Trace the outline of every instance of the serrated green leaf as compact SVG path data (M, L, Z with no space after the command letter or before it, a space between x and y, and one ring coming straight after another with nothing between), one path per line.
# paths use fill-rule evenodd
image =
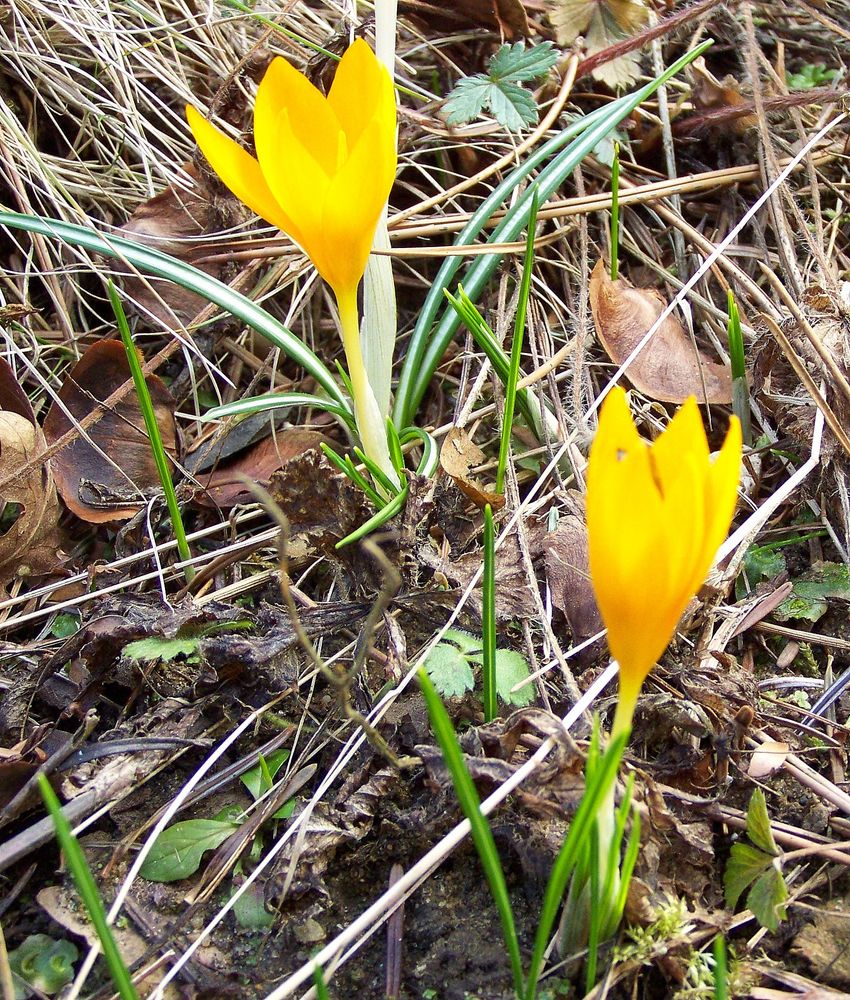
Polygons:
M557 58L557 54L548 43L526 50L521 42L513 46L504 45L492 59L489 74L478 74L460 79L444 104L448 125L467 123L477 118L487 109L501 125L510 130L518 130L537 121L537 107L531 93L519 85L519 81L535 79L547 71Z
M455 646L439 643L429 653L425 662L425 668L434 685L442 697L448 698L461 696L474 687L474 676L468 660Z
M783 905L788 898L788 889L777 861L773 861L765 872L757 878L747 897L747 906L762 926L773 932L777 930L780 921L784 919L787 913L786 907Z
M263 765L259 764L240 775L240 779L255 801L272 787L264 780ZM264 758L268 775L273 780L279 770L290 756L290 750L282 749L273 752Z
M197 819L179 822L166 829L156 840L140 871L141 877L153 882L169 882L183 879L194 873L200 866L203 854L218 847L228 839L239 826L235 823L209 819Z
M550 41L526 49L523 42L518 42L513 45L504 44L492 57L489 69L490 80L530 81L542 77L555 65L560 55Z
M449 642L458 647L464 655L476 662L480 662L482 654L482 640L480 636L476 636L468 632L455 629L448 629L445 633L441 642L444 643Z
M774 858L759 849L749 844L743 843L736 843L732 847L724 875L724 890L726 902L730 908L734 908L743 892L772 864Z
M534 124L537 120L537 108L532 95L518 84L507 81L501 81L492 84L488 96L488 104L493 117L506 128L512 131L518 131L525 125Z
M492 85L490 80L480 73L470 77L463 78L456 84L444 105L444 109L447 113L446 122L450 125L465 124L479 117L488 103L488 92Z
M173 660L179 655L190 656L196 653L200 642L200 637L188 637L168 639L163 637L150 637L129 643L123 650L125 656L132 660L140 661L144 660L151 661L160 660L166 662Z
M772 833L764 794L761 788L756 788L749 801L747 816L747 835L754 845L767 854L776 857L779 852Z
M496 649L496 681L497 693L500 699L507 704L521 707L529 704L534 698L536 693L534 683L529 683L517 691L512 693L511 689L517 684L529 677L530 672L528 664L524 657L516 651L504 649Z

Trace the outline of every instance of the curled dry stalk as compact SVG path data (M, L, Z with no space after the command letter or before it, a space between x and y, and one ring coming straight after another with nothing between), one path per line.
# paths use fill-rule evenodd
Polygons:
M382 586L357 639L351 668L338 670L326 663L302 624L293 595L288 565L288 552L290 537L290 524L284 513L266 490L251 482L252 490L279 527L278 544L279 579L281 591L296 637L309 658L319 672L336 691L339 705L346 719L360 727L373 747L392 767L401 770L419 763L418 759L397 756L382 736L354 706L352 698L352 686L363 670L379 623L400 589L401 576L380 547L371 539L364 539L360 545L380 567L383 575Z

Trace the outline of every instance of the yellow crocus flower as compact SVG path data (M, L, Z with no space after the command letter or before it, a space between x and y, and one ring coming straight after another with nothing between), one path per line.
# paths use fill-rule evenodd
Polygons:
M586 502L590 570L595 594L607 632L610 652L619 665L620 692L613 730L616 735L630 727L638 695L645 678L670 641L678 621L703 582L721 542L727 535L735 507L740 471L742 439L739 421L733 416L721 451L712 462L698 406L693 396L682 405L664 432L649 446L639 437L623 389L614 387L603 404L589 459Z
M298 243L333 290L339 306L343 340L354 396L355 415L365 452L397 483L386 444L385 416L380 413L365 372L359 335L357 289L365 270L376 227L394 180L397 165L395 97L391 77L364 40L356 39L341 59L327 97L283 58L274 58L258 87L254 109L255 158L206 119L193 106L187 106L187 118L196 142L219 177L240 201Z

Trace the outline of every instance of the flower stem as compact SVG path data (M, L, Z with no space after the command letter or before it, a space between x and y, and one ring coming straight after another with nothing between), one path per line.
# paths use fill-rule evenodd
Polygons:
M386 416L381 413L366 372L361 346L356 289L341 291L335 290L340 316L342 338L352 390L355 421L364 452L381 470L393 485L400 489L401 485L398 473L393 464L390 455L385 424Z

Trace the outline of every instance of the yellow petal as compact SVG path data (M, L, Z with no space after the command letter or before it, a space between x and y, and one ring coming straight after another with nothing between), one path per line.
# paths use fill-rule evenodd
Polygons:
M388 123L394 135L396 120L396 112L393 86L388 72L378 60L367 43L359 37L345 52L340 62L328 95L328 102L334 110L348 140L349 148L353 148L370 122L377 119Z
M663 541L661 498L653 479L646 446L638 436L623 391L615 388L603 404L597 433L590 453L586 504L591 576L603 620L608 629L611 652L626 674L645 676L657 655L651 633L647 628L646 610L657 606L656 588L664 582L653 578L651 570L658 558L658 545Z
M258 215L273 225L288 233L292 233L292 221L276 200L263 176L259 163L238 144L205 119L192 105L186 107L187 119L196 142L214 170L234 195Z
M323 207L330 182L326 174L319 168L310 150L303 145L294 133L287 109L282 109L278 116L273 140L269 141L268 149L277 148L282 152L272 159L267 151L261 162L264 175L278 203L292 221L294 229L291 233L314 262L322 276L328 278L320 262L325 241L323 229Z
M698 463L707 464L709 457L709 451L701 415L694 396L690 398L679 408L667 427L652 445L651 455L657 477L663 492L666 483L674 478L678 473L681 456L685 454L692 455Z
M254 114L255 142L259 161L265 172L270 166L289 157L289 147L281 144L279 116L284 109L287 113L292 137L311 155L316 167L329 176L336 171L340 125L336 114L328 101L314 85L285 59L278 57L272 61L258 88Z
M327 262L323 274L335 290L356 287L365 269L379 217L391 189L395 174L396 158L394 135L390 142L380 122L372 122L362 134L359 141L330 182L325 197L322 225L322 234Z
M701 417L694 399L685 403L650 450L640 439L622 390L613 390L604 404L589 459L586 502L590 568L595 594L607 630L611 654L620 664L620 702L614 726L628 728L638 694L648 672L666 647L685 608L701 584L734 513L741 449L740 428L734 418L720 455L712 465Z
M708 507L705 532L706 544L711 550L709 565L721 543L727 535L735 510L740 475L742 448L742 434L740 422L733 414L722 449L710 466L707 477L707 499Z

